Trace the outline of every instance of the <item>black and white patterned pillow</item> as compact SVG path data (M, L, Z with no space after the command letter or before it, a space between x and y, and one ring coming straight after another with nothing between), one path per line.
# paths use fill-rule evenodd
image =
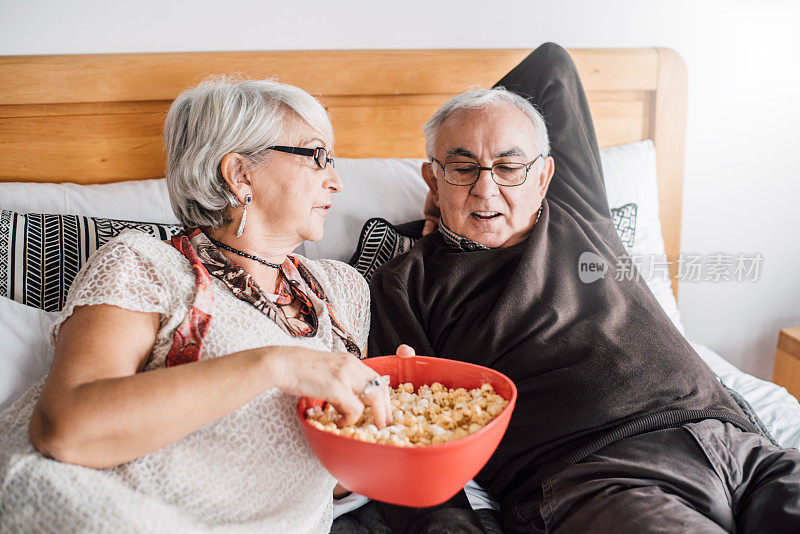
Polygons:
M368 220L363 227L356 250L348 263L354 267L369 281L376 270L387 261L410 250L416 241L420 238L424 221L422 220L395 226L381 218L374 218ZM629 254L634 242L636 223L637 206L634 202L611 210L612 218L617 232L626 250Z
M424 220L416 221L402 225L396 226L381 218L372 218L367 221L362 229L356 251L348 262L354 267L369 281L376 270L386 262L395 257L410 250L413 245L421 236Z
M134 229L164 240L180 232L180 225L148 223L71 215L37 214L24 214L3 210L0 214L0 295L10 298L21 303L48 311L59 311L63 307L69 287L85 262L96 250L125 229Z
M617 208L611 208L612 221L619 236L627 252L630 254L634 243L638 208L636 203L629 203Z

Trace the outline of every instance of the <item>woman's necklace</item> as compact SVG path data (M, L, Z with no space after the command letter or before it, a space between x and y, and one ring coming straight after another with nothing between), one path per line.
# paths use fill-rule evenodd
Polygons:
M215 245L226 250L241 256L258 262L262 264L279 270L281 266L278 264L272 263L256 256L252 255L229 246L223 243L210 238L208 239Z

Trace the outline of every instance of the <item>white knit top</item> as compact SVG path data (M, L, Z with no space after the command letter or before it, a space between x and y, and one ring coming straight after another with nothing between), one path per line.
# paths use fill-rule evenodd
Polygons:
M275 388L266 391L243 407L146 456L114 468L99 470L48 460L35 451L28 438L28 422L44 381L38 383L0 415L0 531L51 532L190 532L216 530L228 532L327 532L330 528L334 479L314 456L300 430L295 411L297 398ZM51 338L54 342L60 326L78 305L111 304L128 310L160 313L162 323L146 370L162 368L175 330L186 314L195 294L195 277L188 261L174 247L138 231L125 231L97 251L78 274L71 288L63 311L52 327ZM316 337L290 337L262 313L234 296L224 284L213 277L215 305L212 323L204 342L203 358L212 358L260 346L291 345L326 351L347 351L339 338L333 333L326 306L311 291L307 291L320 319ZM352 334L360 347L364 347L369 329L369 292L367 283L352 267L337 261L301 259L326 292L340 322Z

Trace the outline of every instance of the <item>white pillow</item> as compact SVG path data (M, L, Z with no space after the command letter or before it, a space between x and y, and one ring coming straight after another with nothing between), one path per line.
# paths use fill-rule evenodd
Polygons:
M165 178L121 182L108 184L82 185L70 183L55 184L37 183L0 183L0 208L21 213L40 213L87 216L136 221L174 224L178 222L170 206Z
M361 229L367 220L374 217L381 217L394 224L402 223L423 218L423 205L428 188L421 176L422 159L358 159L336 158L336 169L344 185L344 189L333 196L333 206L325 222L323 238L317 242L305 242L305 256L314 259L327 258L348 261L356 249Z
M313 259L330 258L347 261L355 251L360 233L365 222L372 217L381 217L392 223L400 223L423 218L422 208L427 189L419 171L423 159L359 159L337 158L336 168L345 186L342 192L334 195L333 207L326 221L323 240L303 244L296 251ZM165 179L156 179L97 185L20 183L0 183L0 208L25 213L45 213L72 214L148 222L177 223L169 203ZM635 239L631 253L648 285L667 314L680 331L684 331L668 277L651 276L649 258L662 261L666 258L658 213L658 195L655 148L650 140L600 149L610 207L618 207L633 201L638 207Z
M600 152L609 207L618 207L634 201L637 205L637 218L634 242L630 255L634 263L661 306L680 332L685 335L685 329L682 324L666 266L666 255L659 214L658 186L656 152L651 140L603 148Z
M57 314L24 305L4 297L0 297L0 337L3 341L0 351L0 411L9 405L39 379L48 372L53 358L53 351L48 338L48 331Z
M8 210L20 213L38 213L108 218L122 220L168 224L179 224L171 207L168 195L166 179L135 180L106 184L83 185L70 183L34 183L14 182L0 183L0 210ZM304 245L300 245L294 252L305 256Z
M355 251L362 226L371 217L382 217L393 223L400 223L423 218L422 206L428 189L419 172L423 159L358 159L336 158L336 169L345 184L344 191L333 196L333 208L326 219L324 236L321 241L304 243L296 252L314 259L329 258L347 261ZM21 213L46 213L88 216L137 221L176 224L177 220L170 206L165 178L92 185L27 183L0 183L0 208Z

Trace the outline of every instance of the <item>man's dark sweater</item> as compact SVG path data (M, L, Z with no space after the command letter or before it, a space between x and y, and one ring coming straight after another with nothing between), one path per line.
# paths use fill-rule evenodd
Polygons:
M592 125L582 88L569 59L552 55L563 53L549 48L520 65L499 83L510 88L520 85L542 110L549 124L556 173L541 214L527 240L508 248L468 251L453 249L438 231L421 239L408 253L385 264L372 278L372 324L369 342L371 355L392 354L400 343L410 344L419 354L455 359L491 367L512 378L520 395L505 437L476 480L501 499L530 486L613 442L629 436L709 418L729 421L750 432L756 430L672 323L642 280L616 279L613 272L589 284L579 280L579 255L592 251L612 268L625 252L610 218ZM543 69L529 61L548 63L547 79L539 76Z

